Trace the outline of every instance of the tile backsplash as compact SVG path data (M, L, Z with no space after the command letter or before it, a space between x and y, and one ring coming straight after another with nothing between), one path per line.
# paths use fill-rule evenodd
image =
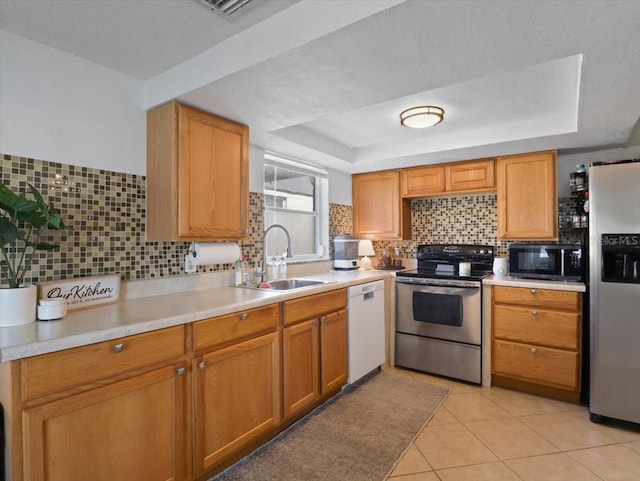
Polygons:
M376 252L385 249L392 251L399 246L402 258L415 258L418 244L468 244L491 245L495 247L496 256L507 256L509 242L497 240L497 195L493 193L487 194L478 194L417 199L412 201L412 239L403 241L374 241ZM559 198L560 228L559 243L571 243L580 242L582 233L571 228L566 220L576 205L572 198Z
M145 213L146 177L7 155L3 155L0 167L0 180L14 191L25 192L27 182L32 184L61 211L65 222L74 228L72 232L49 230L46 241L60 245L58 250L50 252L39 252L26 282L39 282L68 278L120 273L123 280L134 280L184 275L184 258L189 246L189 242L154 242L145 240ZM248 259L262 259L262 235L264 224L262 194L251 192L250 199L249 238L240 243L242 251L248 253ZM351 229L351 214L344 209L351 206L330 205L330 211L337 221L335 226L330 218L330 230L342 231ZM230 271L234 266L230 264L198 266L198 272Z
M145 212L146 178L142 176L12 156L3 155L0 167L0 180L14 191L24 191L27 182L31 183L62 211L63 219L75 229L70 232L48 231L47 242L59 244L59 250L38 253L29 277L24 281L34 282L108 274L120 273L123 280L136 280L184 275L184 257L190 243L184 242L153 242L145 240ZM456 243L489 244L497 247L497 255L506 255L507 243L497 241L497 207L495 193L420 199L412 201L412 240L399 242L374 241L375 250L400 248L402 257L415 258L417 245L424 243ZM262 259L262 234L264 227L263 194L251 192L250 198L249 238L240 244L250 259ZM353 233L353 207L348 205L330 204L329 229L331 259L334 252L333 239L336 235ZM560 199L561 242L580 242L580 232L572 230L566 220L574 207L573 199ZM230 264L198 266L198 272L230 271L234 266Z

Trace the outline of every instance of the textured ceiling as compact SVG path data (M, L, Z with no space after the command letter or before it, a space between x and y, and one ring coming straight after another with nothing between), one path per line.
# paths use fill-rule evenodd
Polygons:
M146 80L144 106L148 108L175 98L250 125L252 144L349 172L389 168L555 148L571 150L625 144L640 115L640 1L456 1L346 0L254 1L254 6L231 24L209 12L193 0L35 0L27 1L0 0L0 28L10 31ZM399 126L398 113L409 106L435 103L445 108L445 122L431 129L415 130Z

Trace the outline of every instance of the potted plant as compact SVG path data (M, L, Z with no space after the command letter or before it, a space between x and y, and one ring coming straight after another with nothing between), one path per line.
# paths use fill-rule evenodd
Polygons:
M8 283L8 287L0 288L0 327L25 324L35 320L37 297L37 286L23 284L25 276L30 270L35 253L40 250L52 250L58 246L41 241L42 237L47 229L52 228L58 230L72 230L63 221L59 211L51 203L47 204L40 193L31 184L27 183L28 190L26 194L16 194L4 184L0 184L0 234L1 270Z

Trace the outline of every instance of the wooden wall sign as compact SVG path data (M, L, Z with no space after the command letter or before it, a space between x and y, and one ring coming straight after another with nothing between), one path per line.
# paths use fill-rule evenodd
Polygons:
M67 310L71 310L115 302L119 301L120 293L120 274L70 279L47 282L38 284L38 299L45 299L64 298L67 306Z

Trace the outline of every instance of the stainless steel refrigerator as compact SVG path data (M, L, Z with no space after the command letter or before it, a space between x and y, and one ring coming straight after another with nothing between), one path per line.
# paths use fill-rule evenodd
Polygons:
M640 423L640 162L631 162L589 167L589 264L590 304L590 391L589 408L591 421L602 422L608 418Z

